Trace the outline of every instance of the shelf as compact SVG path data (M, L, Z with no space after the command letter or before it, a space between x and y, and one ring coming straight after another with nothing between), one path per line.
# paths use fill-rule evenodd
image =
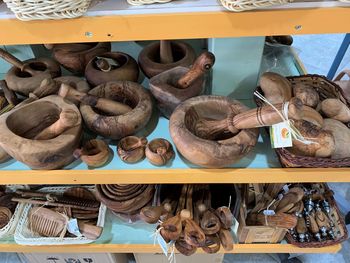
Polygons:
M5 252L38 253L42 252L49 253L75 253L79 250L79 253L96 253L100 252L107 253L161 253L161 248L157 245L153 245L153 239L152 234L157 226L138 221L132 224L130 224L122 220L108 212L106 219L106 223L102 235L96 243L83 245L49 246L24 246L16 244L11 240L0 243L0 251ZM220 253L336 253L341 249L341 245L330 246L323 248L301 248L285 243L283 244L235 244L233 251L227 252L221 249ZM200 248L197 253L203 253Z
M268 9L238 13L226 11L216 0L189 1L183 0L165 4L144 6L130 6L124 1L105 0L99 2L89 10L87 14L83 17L75 19L23 22L15 19L13 14L7 9L4 3L0 4L0 28L7 29L0 31L0 44L8 45L13 44L31 44L77 42L144 40L226 37L276 35L283 34L337 33L350 32L350 25L348 21L350 14L350 9L345 7L350 5L337 1L297 1L284 6L279 6Z

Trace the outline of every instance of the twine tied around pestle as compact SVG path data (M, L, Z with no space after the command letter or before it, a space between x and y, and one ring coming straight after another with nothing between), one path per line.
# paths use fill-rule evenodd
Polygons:
M290 121L288 117L288 113L289 101L283 103L283 111L282 113L270 102L262 94L255 90L254 94L255 96L270 106L278 113L282 120L290 129L292 137L296 140L302 143L307 145L314 144L318 144L318 142L307 140L308 139L315 139L313 138L305 138L295 126Z

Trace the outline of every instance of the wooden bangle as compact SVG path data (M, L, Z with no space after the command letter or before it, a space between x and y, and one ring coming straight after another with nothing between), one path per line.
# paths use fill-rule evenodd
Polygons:
M219 235L220 241L222 245L226 252L227 251L232 251L233 249L233 239L232 235L230 231L225 229L221 229L219 233Z
M229 229L233 224L233 215L229 208L227 207L220 207L216 209L216 214L220 220L222 228L227 229Z
M208 235L210 236L206 236L205 243L205 244L202 248L206 253L211 254L217 253L220 249L220 239L216 236L218 235Z

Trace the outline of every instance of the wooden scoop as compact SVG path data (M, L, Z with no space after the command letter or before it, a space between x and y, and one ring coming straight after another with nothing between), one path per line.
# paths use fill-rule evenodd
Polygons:
M7 61L9 63L18 68L22 71L24 71L28 73L33 76L37 74L40 74L40 72L32 69L33 68L30 68L28 64L24 63L18 59L8 52L0 48L0 57Z
M34 139L39 140L46 140L51 139L56 137L68 129L78 125L79 123L79 117L75 111L71 110L65 110L60 113L60 116L58 120L54 123L40 132L40 133L35 136Z
M197 79L203 75L211 69L215 62L215 56L210 52L205 51L196 60L190 70L178 80L177 84L177 88L184 89L190 87L192 83L194 83Z
M115 115L121 115L131 111L132 109L128 105L115 101L108 99L103 98L99 98L95 96L76 90L68 85L64 83L62 83L60 88L58 92L58 95L65 98L70 99L78 100L82 103L89 105L107 113Z
M197 136L208 139L215 138L215 136L221 132L222 133L230 131L231 133L235 134L239 132L239 130L246 129L268 126L278 123L283 121L280 116L271 106L264 106L254 109L252 109L234 116L234 112L231 112L227 118L222 120L218 120L200 119L197 121L195 129ZM302 118L303 106L300 99L292 98L288 106L288 118L298 120ZM273 105L281 112L283 111L284 104Z

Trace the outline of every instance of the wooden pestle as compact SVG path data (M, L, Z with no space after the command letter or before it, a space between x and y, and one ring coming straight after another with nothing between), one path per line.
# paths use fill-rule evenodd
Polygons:
M107 113L115 115L121 115L131 111L133 109L132 108L125 104L115 101L108 99L103 98L99 98L95 96L76 90L68 85L64 83L62 83L58 93L59 96L69 99L70 98L80 101L82 103L89 105Z
M160 62L163 64L169 64L174 62L172 51L171 42L170 40L161 40L160 43Z
M0 88L3 92L6 99L9 104L16 105L18 104L18 100L16 95L13 91L9 89L5 80L0 80Z
M259 108L252 109L234 116L232 117L233 113L229 114L228 118L221 120L216 120L200 119L196 124L196 128L195 128L197 135L202 136L202 135L209 139L221 132L226 132L230 131L231 133L235 134L239 132L239 130L246 129L268 126L278 123L282 121L281 117L271 106L267 105ZM300 99L296 98L292 98L289 103L288 110L288 118L298 120L302 118L303 105ZM284 104L273 105L281 112L283 111Z
M77 125L78 123L79 117L75 111L71 110L66 110L61 112L58 120L54 123L40 132L40 133L35 136L34 139L39 140L46 140L51 139L56 137L68 129Z
M38 74L38 72L28 67L28 64L26 64L21 61L8 52L3 49L0 48L0 57L7 61L9 63L18 68L22 71L24 71L32 75L32 76Z
M196 60L188 72L179 79L177 83L176 87L181 89L185 89L191 86L191 84L204 74L211 69L215 62L215 57L213 53L205 51Z

